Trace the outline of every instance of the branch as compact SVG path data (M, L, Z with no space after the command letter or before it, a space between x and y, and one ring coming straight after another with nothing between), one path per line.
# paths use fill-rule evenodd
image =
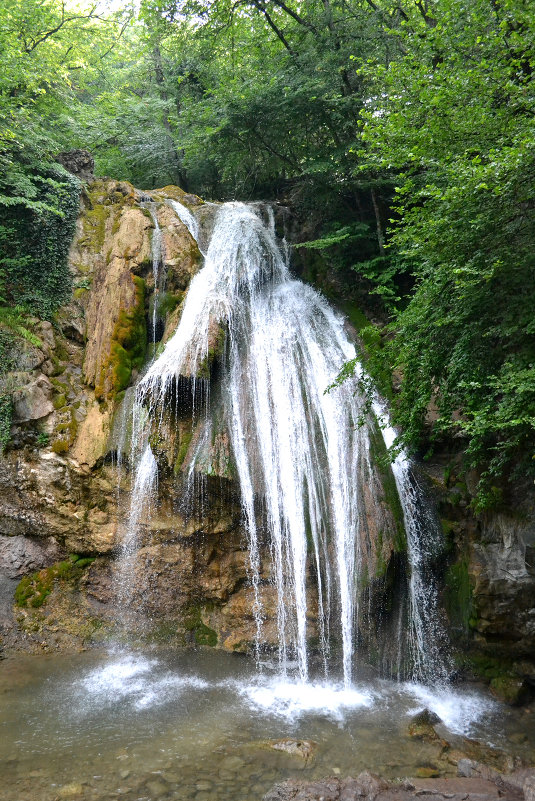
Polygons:
M271 0L275 5L284 11L290 16L299 24L306 28L312 32L317 33L317 29L310 23L302 17L287 6L283 0Z
M296 54L288 42L283 33L274 22L267 10L264 4L258 0L251 0L253 5L263 14L267 22L281 42L291 55L295 56Z
M96 5L85 15L74 15L69 17L65 17L65 3L62 3L61 21L53 28L42 34L37 34L37 38L31 37L31 44L25 45L24 50L28 54L34 51L38 46L63 28L67 24L75 20L92 19L101 19L100 15L94 13L97 7Z

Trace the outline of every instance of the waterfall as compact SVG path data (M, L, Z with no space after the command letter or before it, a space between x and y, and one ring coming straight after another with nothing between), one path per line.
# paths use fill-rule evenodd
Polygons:
M158 340L158 328L161 321L160 307L161 295L165 288L165 283L166 279L164 267L164 257L162 235L155 208L155 203L149 198L143 200L141 205L148 210L154 226L152 236L151 252L152 258L152 269L154 285L154 292L152 300L152 307L150 325L151 341L155 344Z
M391 465L402 507L407 541L407 552L410 571L409 582L409 647L412 666L412 676L414 680L435 683L445 684L452 669L449 658L445 655L447 636L441 623L438 605L438 590L431 566L441 551L441 534L437 521L421 487L411 460L401 451ZM383 405L375 401L374 412L381 425L383 438L387 448L393 447L396 437L395 432L388 422L388 417Z
M142 411L158 424L176 400L178 387L189 381L192 404L203 403L207 419L210 394L206 368L214 354L214 342L225 338L220 358L221 401L240 487L249 554L249 572L256 629L256 651L260 654L264 616L261 555L266 533L271 557L271 575L277 591L278 654L282 673L295 671L302 682L308 679L310 667L308 640L314 635L325 666L329 663L331 641L341 643L343 681L348 687L352 680L361 584L364 580L362 544L367 497L372 479L369 431L363 421L370 414L366 400L358 390L358 376L327 392L344 363L356 355L344 329L342 320L316 291L291 277L285 248L277 242L272 213L265 222L258 206L234 202L218 207L203 267L192 279L178 328L157 360L152 363L138 385L134 413L139 416ZM410 528L418 505L410 496L410 486L405 479L405 461L396 464L394 473L400 494L404 494L403 510L411 554L413 607L423 602L416 542L419 527ZM153 491L156 469L146 434L137 441L140 453L128 526L131 539L143 508L143 499ZM412 627L416 664L433 632L419 624ZM198 225L190 211L173 200L172 205L191 233L198 236ZM190 477L195 470L202 448L198 446L189 465ZM312 606L318 624L314 630L310 620Z
M182 221L195 241L198 242L199 238L199 226L196 218L188 208L179 202L171 199L170 204L175 211L180 220Z

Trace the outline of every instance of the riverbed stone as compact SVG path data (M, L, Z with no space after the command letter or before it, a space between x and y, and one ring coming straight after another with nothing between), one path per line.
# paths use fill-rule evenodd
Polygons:
M312 741L300 739L284 738L285 739L267 741L261 746L271 750L282 752L290 756L299 758L307 765L315 756L318 749L318 744Z
M159 798L167 794L169 787L167 783L163 780L159 778L155 778L147 781L145 785L149 793L155 798Z
M344 779L333 777L315 781L303 781L292 779L276 785L263 796L264 801L432 801L497 801L503 795L496 783L479 778L415 778L399 782L389 782L376 775L365 772L354 778L349 777ZM519 796L510 796L510 801Z
M83 784L74 782L69 784L65 785L58 790L58 797L67 801L70 799L75 799L83 795L84 791Z

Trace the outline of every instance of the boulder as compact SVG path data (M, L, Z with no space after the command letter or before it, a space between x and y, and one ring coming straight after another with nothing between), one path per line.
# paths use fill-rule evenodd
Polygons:
M14 413L14 419L18 422L27 422L40 420L46 417L54 411L54 407L51 399L53 391L53 387L48 377L44 374L40 374L26 385L14 391L12 396Z
M297 740L290 738L284 738L286 739L267 741L262 746L277 751L283 752L293 757L297 757L307 765L314 757L318 748L317 743L307 740Z

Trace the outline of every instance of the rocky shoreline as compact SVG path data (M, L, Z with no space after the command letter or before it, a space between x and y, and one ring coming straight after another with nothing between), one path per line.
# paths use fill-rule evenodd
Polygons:
M507 775L489 772L489 768L469 760L462 760L459 764L459 776L455 778L413 778L389 782L377 775L366 771L353 778L329 777L320 781L303 782L293 779L277 784L263 797L263 801L416 801L494 801L499 798L508 801L533 801L535 797L535 769L521 769Z

